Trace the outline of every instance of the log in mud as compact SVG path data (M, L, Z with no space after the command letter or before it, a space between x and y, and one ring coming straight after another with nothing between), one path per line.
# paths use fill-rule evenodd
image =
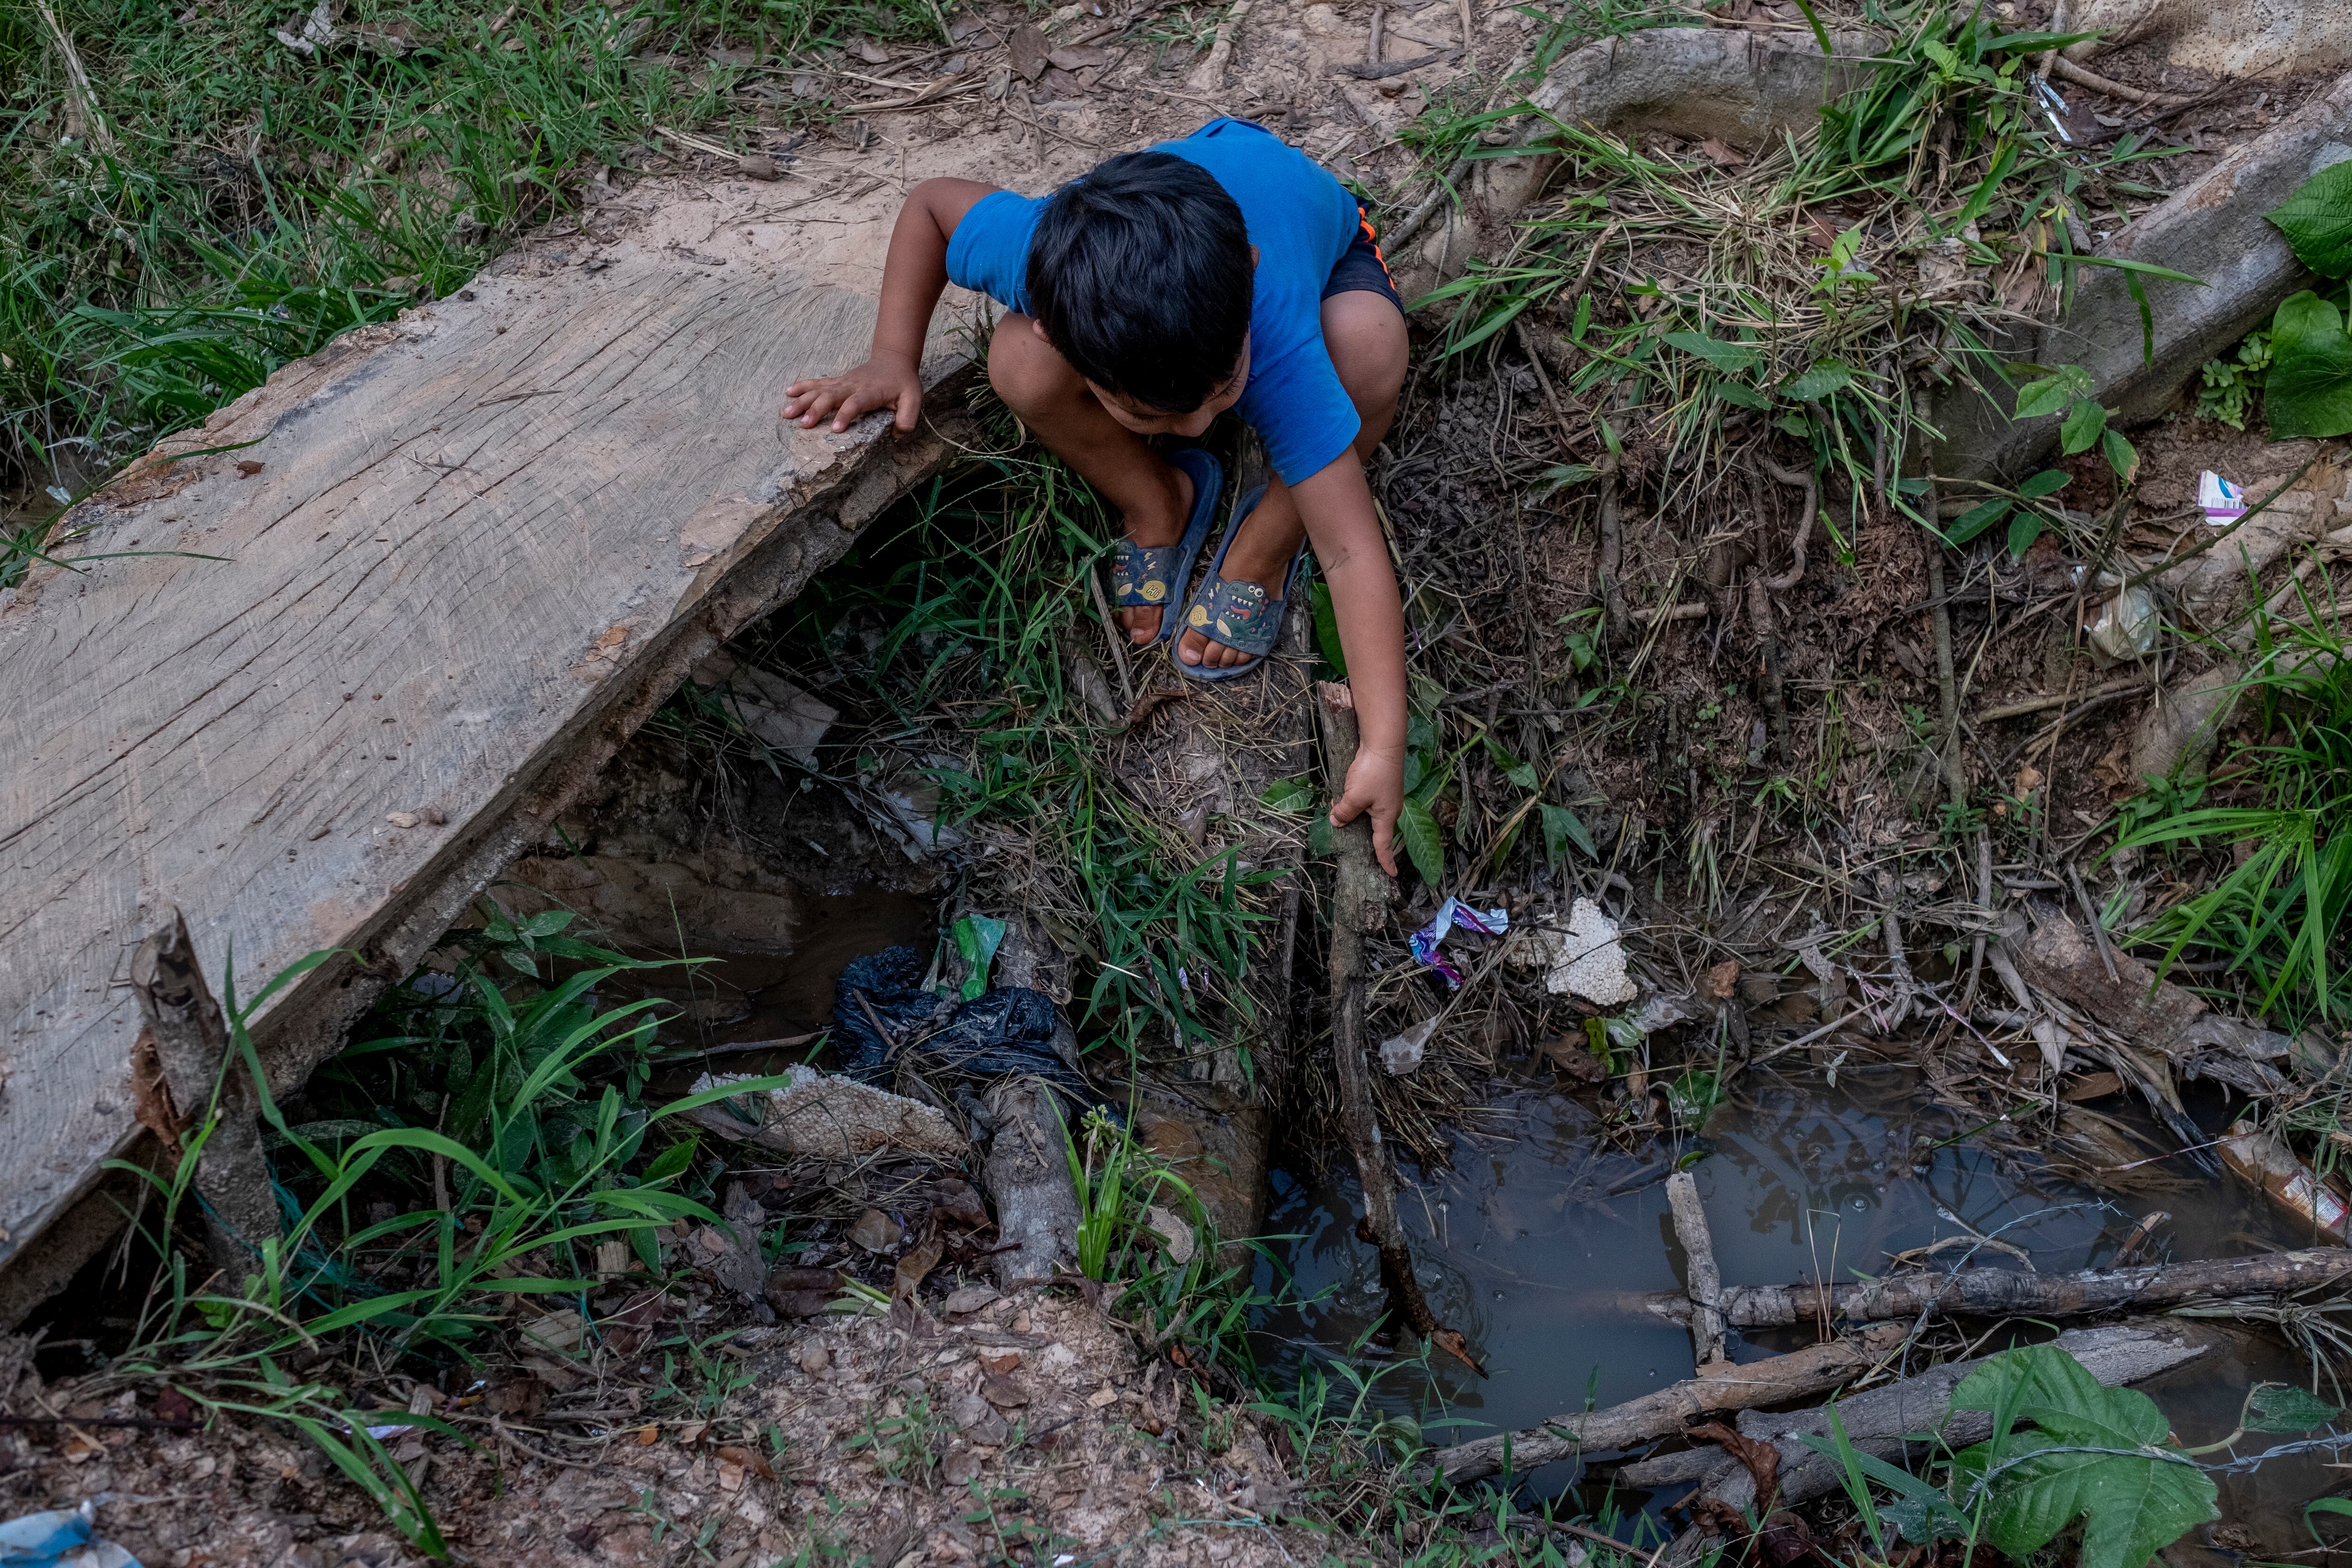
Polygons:
M1925 1273L1827 1287L1808 1284L1727 1288L1715 1303L1725 1322L1741 1329L1782 1327L1821 1321L1850 1322L1940 1317L2070 1317L2174 1306L2192 1301L2293 1293L2337 1284L2352 1277L2352 1249L2333 1247L2275 1254L2047 1276L1996 1268ZM1680 1293L1661 1293L1651 1299L1648 1310L1677 1321L1687 1321L1694 1307Z

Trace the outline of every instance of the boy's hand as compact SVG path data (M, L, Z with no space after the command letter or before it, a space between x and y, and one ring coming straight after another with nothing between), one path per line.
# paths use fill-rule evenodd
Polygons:
M1393 853L1393 836L1403 801L1403 750L1360 749L1348 771L1343 795L1331 809L1330 819L1335 827L1346 826L1360 815L1370 812L1374 852L1383 870L1392 878L1399 874Z
M796 382L789 385L782 413L783 419L796 421L803 428L813 428L830 414L833 432L844 432L858 416L882 407L895 410L894 426L901 435L914 431L922 406L922 384L915 363L894 356L878 355L840 375Z

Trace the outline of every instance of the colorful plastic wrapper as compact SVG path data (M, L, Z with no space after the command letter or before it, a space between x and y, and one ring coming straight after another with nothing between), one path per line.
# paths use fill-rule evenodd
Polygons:
M1505 933L1509 926L1508 910L1500 907L1480 912L1451 896L1444 900L1430 921L1410 936L1409 943L1415 959L1444 975L1450 988L1458 988L1464 976L1442 951L1443 941L1456 924L1489 937Z

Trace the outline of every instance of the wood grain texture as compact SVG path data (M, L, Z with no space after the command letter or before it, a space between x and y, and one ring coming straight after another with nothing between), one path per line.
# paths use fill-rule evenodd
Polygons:
M596 251L594 268L528 262L452 299L352 332L171 442L68 520L86 531L68 552L163 552L40 570L0 603L0 1269L7 1268L133 1139L127 1066L140 1016L126 977L130 952L167 905L180 906L214 986L243 995L309 952L343 952L271 1001L254 1026L278 1086L303 1078L384 983L403 973L707 651L838 556L865 522L969 439L968 424L894 439L877 416L840 436L782 426L775 416L788 382L862 358L872 319L872 268L816 266L794 223L768 223L696 249L625 237ZM940 338L925 369L934 385L966 371Z

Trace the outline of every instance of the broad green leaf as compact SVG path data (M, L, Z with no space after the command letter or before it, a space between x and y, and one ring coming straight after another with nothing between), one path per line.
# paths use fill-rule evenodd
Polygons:
M1347 679L1347 665L1328 585L1318 578L1311 586L1311 600L1315 630L1318 648L1324 659L1342 680Z
M1330 854L1333 831L1328 813L1317 812L1311 820L1308 834L1308 853L1311 858L1318 859L1326 858Z
M2021 509L2011 521L2008 537L2008 547L2013 557L2021 557L2044 531L2044 521L2039 515L2030 510Z
M1303 812L1313 804L1316 790L1307 780L1301 778L1277 779L1266 788L1260 797L1262 803L1276 810L1286 812Z
M1716 391L1723 400L1737 406L1756 410L1768 409L1770 405L1770 398L1741 383L1727 380L1717 383Z
M1570 488L1588 481L1597 475L1598 469L1593 465L1576 463L1552 468L1540 476L1538 484L1546 492Z
M2019 488L2019 494L2030 499L2037 499L2055 493L2070 482L2071 476L2063 470L2053 468L2039 471L2021 483Z
M961 957L964 960L968 970L961 990L963 1000L976 1000L988 990L988 972L1007 928L1003 921L982 915L967 915L957 920L951 932Z
M2130 442L2113 427L2109 427L2101 435L2101 450L2118 477L2128 478L2137 460L2137 451Z
M1409 798L1404 803L1398 820L1397 832L1423 883L1433 889L1442 886L1444 857L1442 830L1426 805Z
M2001 1352L1963 1379L1953 1394L1952 1408L1988 1411L2011 1402L2036 1431L2011 1433L1997 1454L1991 1443L1979 1444L1956 1455L1955 1470L1985 1500L1983 1538L2012 1559L2021 1560L2079 1523L2081 1527L2080 1568L2139 1568L2198 1524L2220 1518L2215 1484L2200 1468L2167 1445L2168 1423L2152 1400L2135 1390L2105 1387L2075 1359L2052 1345ZM2122 1449L2125 1453L2086 1452L2083 1449Z
M2302 1433L2332 1424L2346 1413L2337 1407L2321 1400L2302 1387L2286 1384L2264 1384L2257 1386L2250 1396L2243 1424L2247 1430L2273 1433Z
M2108 411L2094 399L2079 398L2073 402L2061 426L2062 450L2071 456L2085 451L2105 429Z
M1520 789L1532 790L1538 787L1538 778L1535 769L1489 735L1485 738L1485 745L1490 759L1512 784Z
M1669 344L1698 357L1727 373L1739 374L1751 370L1762 363L1762 356L1755 348L1712 338L1703 333L1689 331L1675 331L1664 334L1664 341Z
M2021 385L2017 394L2016 416L2021 418L2035 417L2057 413L2074 399L2088 395L2095 387L2087 372L2075 365L2051 366L2047 375Z
M1980 504L1957 518L1946 533L1947 542L1956 546L1965 543L1982 533L2008 514L2013 503L2005 498L1996 498Z
M1796 402L1813 402L1852 385L1852 372L1848 367L1832 361L1822 361L1786 383L1780 390L1780 395Z
M1599 858L1591 836L1576 813L1569 808L1547 803L1538 807L1548 861L1555 870L1564 863L1567 847L1572 843L1587 858Z
M2265 216L2285 235L2300 261L2323 276L2340 279L2352 274L2352 160L2334 163L2310 178L2279 206Z
M2264 401L2272 438L2326 437L2352 433L2352 341L2336 307L2314 292L2303 291L2280 303L2273 321L2272 364L2264 384Z

